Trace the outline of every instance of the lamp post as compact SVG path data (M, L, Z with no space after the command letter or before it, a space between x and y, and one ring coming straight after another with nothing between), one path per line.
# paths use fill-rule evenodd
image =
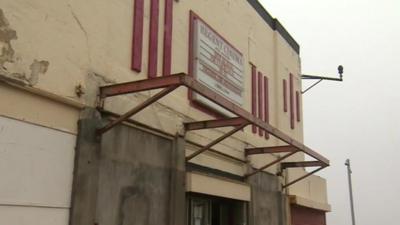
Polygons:
M350 204L351 208L352 224L353 225L355 225L355 221L354 204L353 197L352 182L351 175L352 173L351 168L350 161L348 158L345 162L345 164L347 167L348 178L349 188Z

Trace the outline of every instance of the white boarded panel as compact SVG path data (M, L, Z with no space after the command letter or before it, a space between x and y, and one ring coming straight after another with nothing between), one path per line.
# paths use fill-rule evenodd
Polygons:
M43 206L70 207L70 200L72 185L74 158L74 151L76 136L55 130L11 119L0 117L0 204L35 205Z
M68 223L69 210L67 209L38 208L34 207L20 207L0 206L0 224L3 225L67 225Z

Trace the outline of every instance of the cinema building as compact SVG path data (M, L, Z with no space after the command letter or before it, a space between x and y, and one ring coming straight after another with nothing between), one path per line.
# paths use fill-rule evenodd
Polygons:
M258 225L326 225L325 214L331 209L327 201L326 181L314 174L329 165L329 161L303 142L303 128L299 46L277 19L273 19L257 0L94 0L77 1L32 0L0 1L0 224L19 225Z

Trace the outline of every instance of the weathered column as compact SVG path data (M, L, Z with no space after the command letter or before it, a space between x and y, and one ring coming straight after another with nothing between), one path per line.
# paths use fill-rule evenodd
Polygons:
M170 225L185 225L186 223L185 219L186 207L186 202L185 198L186 192L186 185L185 148L185 142L184 137L178 135L175 137L172 155L172 168L171 173L170 204Z
M101 124L101 119L97 111L92 108L86 108L83 112L79 124L75 158L74 173L71 208L70 215L70 225L92 225L96 224L95 218L96 214L97 194L98 187L99 167L100 138L96 136L96 130Z
M279 178L271 174L264 172L260 172L250 177L248 181L251 186L251 197L249 217L249 225L286 225L286 209L285 196L280 190L280 186Z

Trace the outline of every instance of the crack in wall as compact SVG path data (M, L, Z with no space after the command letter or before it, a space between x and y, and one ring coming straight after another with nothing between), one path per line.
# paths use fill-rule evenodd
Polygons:
M83 33L85 37L87 50L88 52L88 57L89 63L91 63L90 50L89 44L89 40L88 33L82 24L77 15L74 11L71 5L69 3L68 6L70 10L70 12L73 18L76 22L80 29Z

